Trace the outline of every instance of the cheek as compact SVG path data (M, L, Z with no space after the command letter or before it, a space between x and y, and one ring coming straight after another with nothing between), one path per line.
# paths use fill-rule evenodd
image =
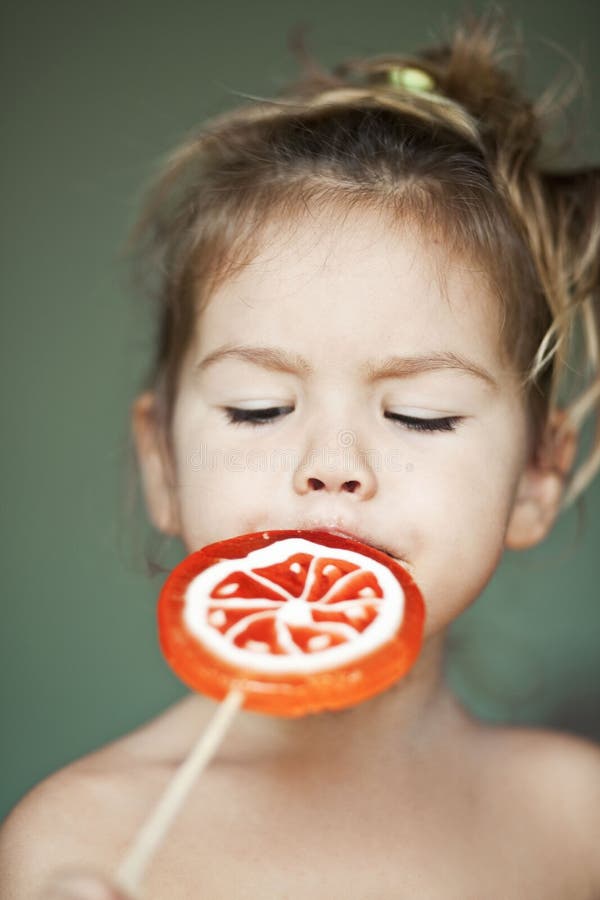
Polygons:
M502 558L506 528L518 480L519 459L512 446L513 455L505 448L496 447L496 452L463 449L460 455L438 456L434 462L420 462L420 470L415 464L414 483L405 496L407 518L413 525L412 547L419 585L423 591L428 609L427 634L431 634L450 623L476 600L492 577Z
M454 479L455 491L440 492L428 506L422 506L416 523L417 541L415 560L418 581L423 593L428 611L426 634L430 635L449 625L478 598L498 567L503 554L506 510L506 501L496 491L490 489L490 482L486 479L477 480L471 472L466 480Z
M269 498L273 496L271 491L265 489L264 474L260 473L253 462L245 460L239 451L232 450L216 454L206 446L195 448L193 454L179 456L179 478L177 488L177 500L182 532L182 539L189 553L209 543L256 530L260 527L260 523L268 520Z
M173 421L173 433L176 450L177 482L176 494L183 541L189 552L215 541L260 529L269 519L274 496L284 493L286 479L292 476L286 469L287 457L273 456L272 450L264 440L255 439L245 430L232 428L199 406L198 400L186 394L180 397Z
M496 410L489 418L474 424L468 432L454 444L449 440L429 456L415 460L414 473L417 490L411 499L417 506L422 502L428 503L430 512L439 511L439 521L460 529L478 525L483 531L500 529L508 519L519 478L526 462L527 444L526 422L515 415Z

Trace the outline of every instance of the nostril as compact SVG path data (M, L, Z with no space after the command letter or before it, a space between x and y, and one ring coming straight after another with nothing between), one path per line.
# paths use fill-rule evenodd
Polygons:
M351 480L344 483L343 488L344 486L344 489L350 492L354 492L355 489L359 486L359 482L355 480Z
M311 488L315 490L320 490L324 488L324 483L320 480L311 476L308 480L308 483Z

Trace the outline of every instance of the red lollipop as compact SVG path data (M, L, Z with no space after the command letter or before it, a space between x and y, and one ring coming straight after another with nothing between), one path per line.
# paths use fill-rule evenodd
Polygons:
M291 717L352 706L383 690L403 676L416 659L421 645L425 606L420 591L405 568L387 554L358 541L322 531L278 530L243 535L209 545L185 558L170 574L160 595L158 615L161 649L174 671L189 687L222 701L234 686L244 691L244 709Z

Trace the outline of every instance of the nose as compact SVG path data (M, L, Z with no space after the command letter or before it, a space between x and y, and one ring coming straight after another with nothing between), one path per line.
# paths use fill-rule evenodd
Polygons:
M332 494L347 493L355 495L357 499L366 500L375 493L377 487L376 478L367 453L360 451L355 445L354 440L350 441L346 437L346 445L338 440L338 446L334 448L323 448L310 451L295 470L293 479L295 492L302 495L319 491ZM349 431L343 435L351 435Z

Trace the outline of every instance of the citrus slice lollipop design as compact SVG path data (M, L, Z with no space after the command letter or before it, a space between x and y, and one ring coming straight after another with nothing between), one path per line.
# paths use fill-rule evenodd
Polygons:
M385 689L405 674L417 657L422 640L424 605L420 591L405 568L386 554L360 542L321 531L281 530L244 535L212 544L187 557L175 568L165 583L159 599L158 618L161 649L176 674L193 689L222 701L234 684L244 691L244 709L290 717L349 707Z

